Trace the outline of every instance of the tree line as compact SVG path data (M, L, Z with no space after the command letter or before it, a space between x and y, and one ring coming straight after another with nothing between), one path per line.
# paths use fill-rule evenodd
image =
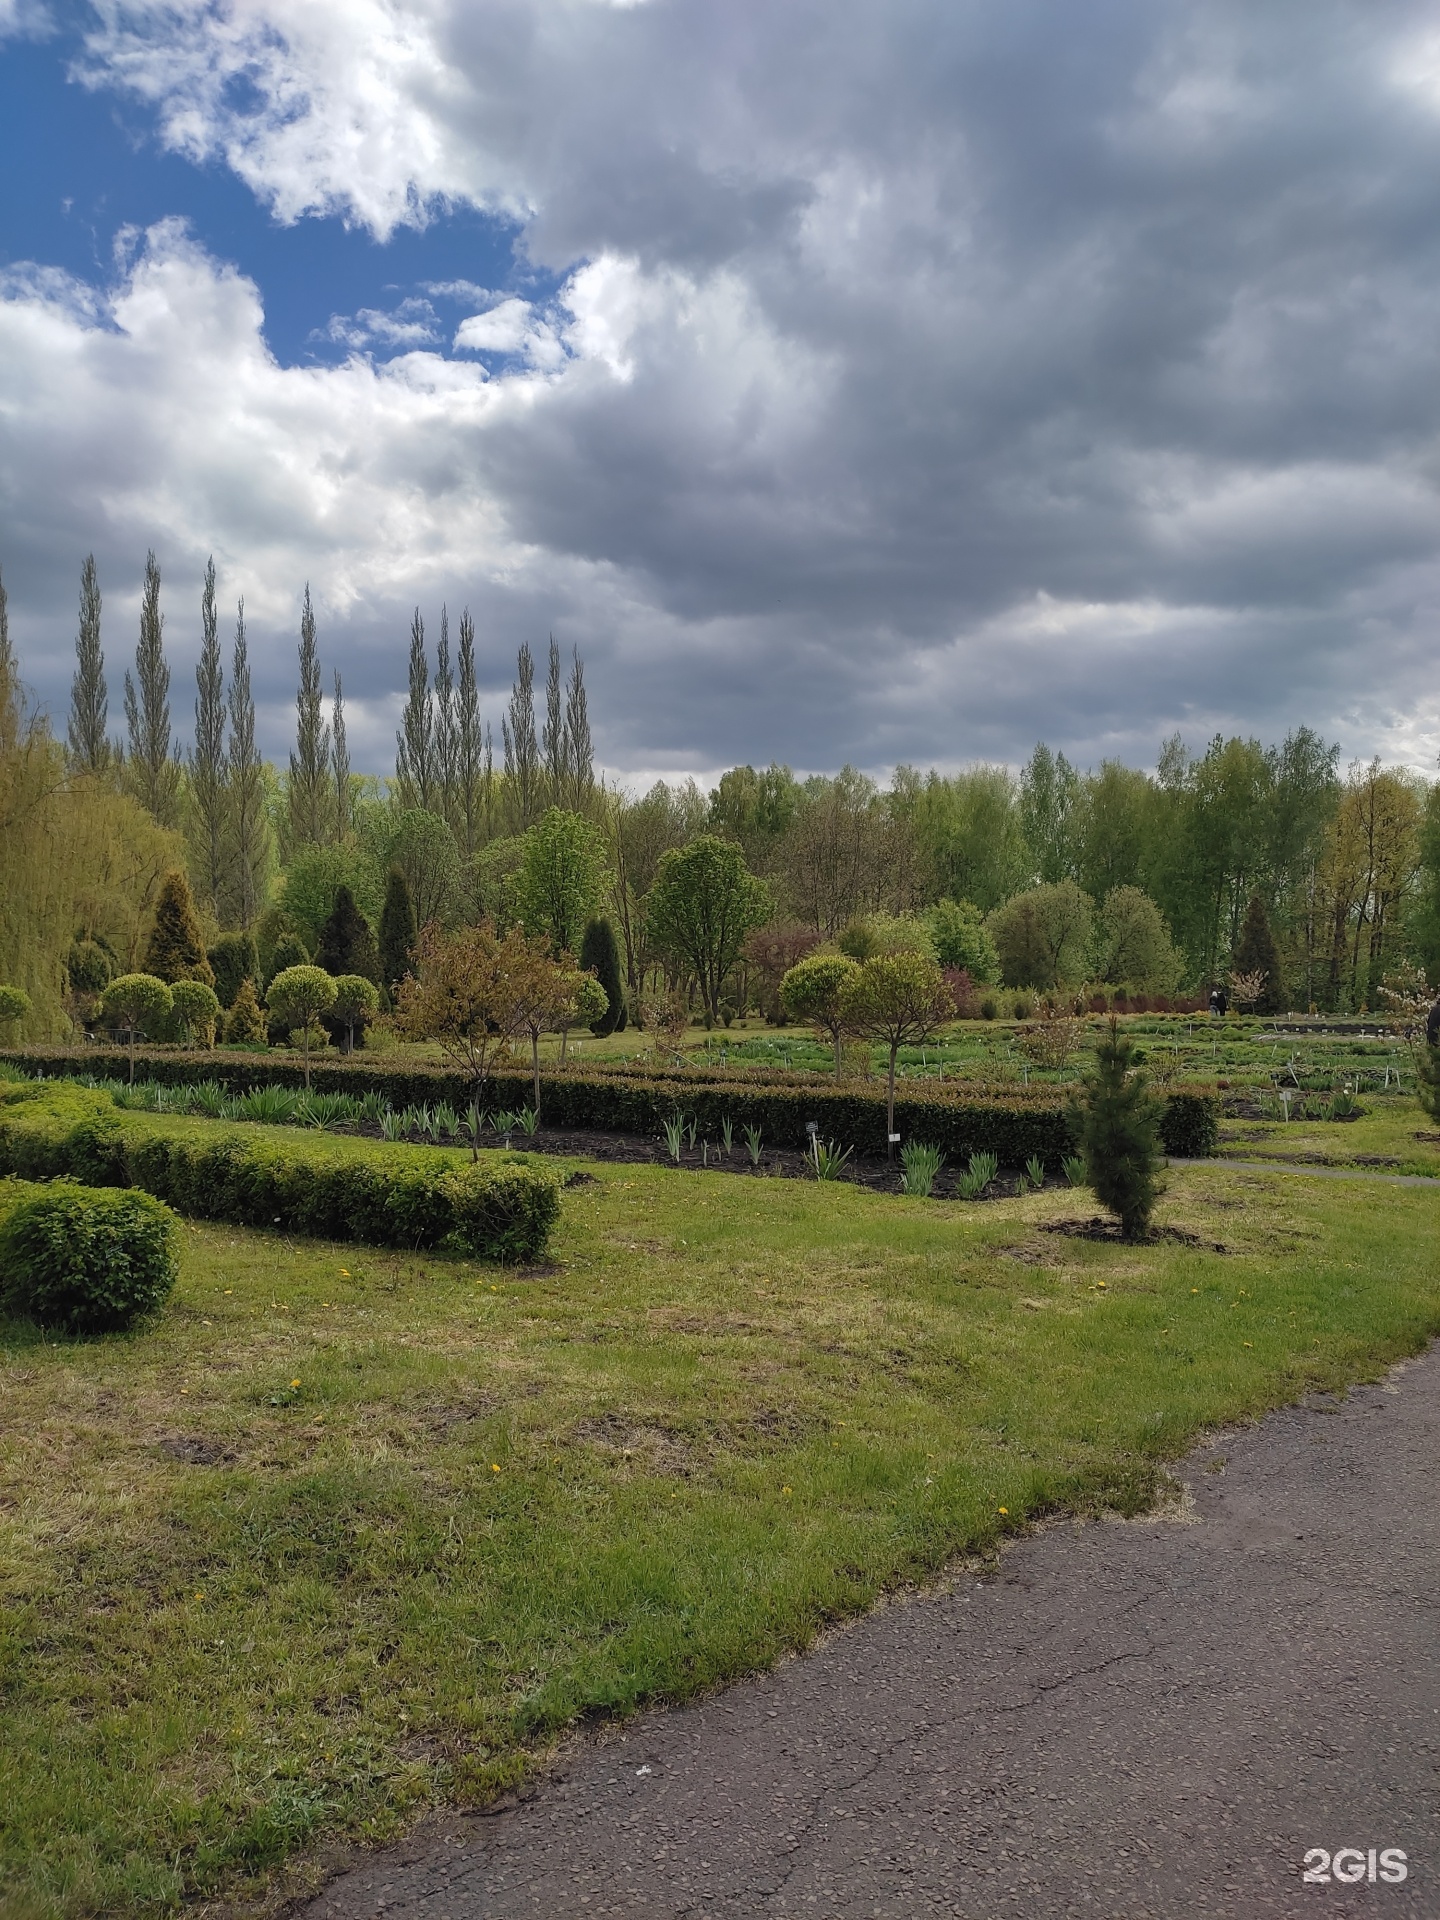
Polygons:
M583 664L575 649L567 670L552 636L542 691L529 645L520 648L497 753L481 704L474 621L462 611L453 652L446 609L432 651L419 608L409 628L406 698L387 780L351 770L341 674L331 673L328 702L309 587L299 615L294 745L280 768L259 753L242 601L223 647L213 562L200 586L193 732L183 751L174 731L159 564L147 555L134 663L123 675L124 739L111 739L100 586L93 556L82 567L74 676L64 742L23 705L0 582L0 816L13 883L0 907L0 976L20 981L54 1020L63 1001L66 951L77 935L103 938L123 968L134 963L165 874L183 867L210 933L252 938L261 972L314 957L341 888L370 934L382 993L424 924L519 926L577 954L591 922L603 921L627 1003L681 990L708 1011L757 1002L779 1018L779 978L815 946L922 945L976 981L1045 988L1102 980L1167 991L1261 971L1270 1003L1344 1010L1374 1004L1384 978L1411 967L1440 974L1440 787L1377 761L1341 769L1339 747L1298 726L1279 746L1219 735L1198 753L1168 740L1152 773L1111 761L1083 771L1040 744L1020 771L988 765L948 774L899 766L886 787L851 769L806 779L783 766L730 768L708 793L691 780L632 796L596 778ZM726 975L687 958L661 878L678 854L699 844L729 848L752 888Z

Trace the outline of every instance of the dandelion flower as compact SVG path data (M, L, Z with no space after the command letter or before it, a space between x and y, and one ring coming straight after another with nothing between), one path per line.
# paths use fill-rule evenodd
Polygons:
M299 1388L301 1385L301 1381L298 1377L291 1380L290 1384L292 1388Z
M492 1472L499 1473L501 1470L498 1463L492 1463Z
M349 1270L342 1267L338 1270L341 1277L345 1277L347 1278L351 1277Z
M1001 1515L1008 1516L1008 1508L1004 1506L997 1507L997 1512Z

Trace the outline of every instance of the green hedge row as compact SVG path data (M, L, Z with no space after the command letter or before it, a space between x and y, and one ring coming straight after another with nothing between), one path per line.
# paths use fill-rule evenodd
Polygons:
M883 1149L885 1137L884 1091L872 1082L838 1087L824 1076L699 1081L682 1074L569 1069L542 1074L542 1118L548 1128L622 1132L652 1137L679 1111L716 1133L727 1117L737 1131L757 1125L770 1147L806 1147L806 1122L815 1121L822 1137L865 1152ZM903 1085L896 1100L896 1126L904 1139L932 1142L953 1162L977 1152L993 1152L1004 1166L1020 1166L1037 1155L1051 1171L1073 1150L1064 1090L1047 1086L982 1095L936 1089L921 1096L907 1093ZM311 1067L316 1090L380 1094L395 1108L446 1101L462 1111L470 1096L463 1076L442 1068L392 1070L347 1062ZM265 1084L302 1085L302 1066L262 1055L246 1058L150 1052L138 1057L146 1076L170 1085L214 1078L234 1094ZM1206 1087L1171 1091L1165 1098L1160 1134L1168 1153L1199 1158L1213 1152L1218 1139L1219 1097ZM0 1056L32 1072L69 1073L96 1071L94 1050L32 1050ZM483 1097L486 1108L525 1106L533 1095L530 1075L514 1068L489 1077Z
M541 1255L559 1214L559 1183L553 1172L529 1160L489 1155L478 1165L406 1148L377 1148L337 1155L331 1143L274 1144L222 1123L185 1121L181 1132L147 1125L144 1116L120 1115L106 1095L75 1087L23 1082L0 1089L0 1171L31 1179L70 1176L92 1185L139 1187L189 1216L387 1246L426 1247L447 1244L489 1260L518 1261Z

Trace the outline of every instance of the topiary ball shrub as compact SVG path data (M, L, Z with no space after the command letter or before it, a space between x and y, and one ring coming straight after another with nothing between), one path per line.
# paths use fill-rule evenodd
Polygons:
M174 1286L178 1271L178 1221L167 1205L140 1191L95 1189L59 1180L14 1208L0 1225L0 1296L9 1312L76 1335L122 1331L163 1304Z

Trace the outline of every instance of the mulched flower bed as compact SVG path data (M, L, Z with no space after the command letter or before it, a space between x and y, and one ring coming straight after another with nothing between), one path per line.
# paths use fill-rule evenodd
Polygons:
M737 1139L728 1158L717 1143L685 1149L678 1164L664 1143L637 1136L594 1131L543 1131L533 1136L515 1134L509 1141L510 1150L589 1158L611 1163L661 1165L685 1172L815 1180L813 1162L803 1151L763 1148L758 1165L753 1165L743 1141ZM898 1155L893 1163L880 1156L851 1155L838 1180L893 1194L902 1191L903 1177ZM1001 1169L981 1198L1007 1198L1029 1188L1029 1180L1017 1170ZM937 1176L932 1198L957 1199L956 1178L965 1168L946 1165ZM1046 1187L1068 1186L1062 1176L1049 1176ZM487 1146L501 1143L487 1138Z

